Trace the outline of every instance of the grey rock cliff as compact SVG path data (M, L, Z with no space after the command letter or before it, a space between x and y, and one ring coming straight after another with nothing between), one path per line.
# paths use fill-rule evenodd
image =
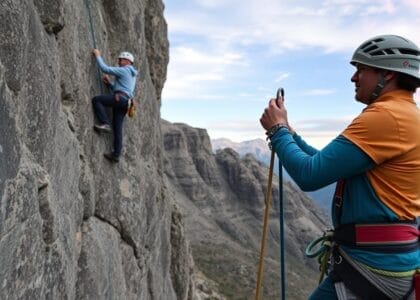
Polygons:
M119 164L111 165L101 155L111 148L111 137L97 135L91 130L94 121L90 98L100 92L95 61L91 55L92 41L85 1L41 0L2 0L0 4L0 271L0 299L186 299L191 293L191 259L180 218L164 185L163 172L162 139L160 129L160 94L166 78L166 69L169 57L166 22L163 17L163 4L161 0L90 1L97 46L108 63L112 65L119 51L126 50L134 53L139 74L136 95L141 110L135 120L125 120L124 154Z
M268 168L248 154L243 157L233 150L228 148L213 154L209 137L204 129L193 128L185 124L173 124L162 120L165 155L165 172L169 190L178 204L185 221L186 234L190 242L195 263L196 272L204 274L204 283L208 278L212 289L206 294L213 299L252 299L255 291L256 269L258 263L266 187L268 178ZM284 185L285 229L287 272L287 291L289 299L306 299L312 289L316 287L318 267L316 261L305 258L304 250L308 243L321 234L328 227L324 213L303 193L296 188L294 184L286 181ZM264 287L264 299L279 299L279 294L279 201L279 189L277 177L274 178L266 252ZM197 290L208 289L196 284ZM214 295L217 290L220 296Z
M212 146L214 152L226 148L231 148L240 154L241 158L247 154L252 154L257 160L262 162L268 166L270 162L270 157L271 153L267 146L267 142L261 139L256 139L237 143L225 138L221 138L217 139L211 140ZM331 204L335 189L335 183L328 186L322 188L315 191L305 193L316 202L318 206L319 206L327 212L330 210ZM283 169L283 176L286 180L293 181L289 174ZM275 174L278 174L278 163L276 158L276 161L274 171Z

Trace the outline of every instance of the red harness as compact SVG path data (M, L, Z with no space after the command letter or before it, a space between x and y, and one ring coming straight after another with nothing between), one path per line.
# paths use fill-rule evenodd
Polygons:
M363 248L367 247L374 251L377 246L379 252L403 252L412 251L419 247L419 240L420 232L416 220L410 221L400 221L389 223L359 224L347 224L341 225L340 219L341 219L345 181L343 180L338 180L333 202L334 206L335 222L338 226L334 231L334 238L337 238L338 243L342 242L348 246L360 248ZM389 247L389 251L383 250Z
M347 224L341 225L340 222L342 212L343 198L345 184L345 180L338 180L333 201L334 217L338 226L334 231L333 239L339 244L355 248L375 251L385 253L398 253L414 251L419 248L419 237L420 235L419 226L415 220L402 222L371 224ZM420 300L420 271L417 271L413 279L413 283L415 292L416 300Z
M356 245L389 244L406 244L417 243L419 235L419 231L416 224L405 224L393 223L391 224L365 224L355 225L355 229Z

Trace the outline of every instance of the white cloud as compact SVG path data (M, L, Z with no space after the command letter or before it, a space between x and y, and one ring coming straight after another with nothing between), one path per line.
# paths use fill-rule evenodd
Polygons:
M299 121L295 122L292 126L296 132L300 135L309 143L319 149L325 146L330 142L344 130L354 117L355 116L345 116L341 118L317 119ZM209 134L212 139L227 137L235 142L240 142L260 138L265 138L265 132L258 120L228 120L230 121L216 122L209 122L203 126L207 129Z
M225 43L239 45L250 45L254 44L267 45L275 54L290 49L301 49L305 47L319 47L325 51L351 51L363 41L371 36L386 33L399 33L415 40L420 38L420 31L412 29L420 27L419 8L418 0L404 0L397 5L395 1L391 0L341 1L331 0L319 2L306 0L298 3L274 0L242 0L239 5L237 1L227 1L222 5L221 1L216 1L222 9L214 11L184 11L180 14L168 14L168 24L170 32L202 36L210 40L214 43ZM211 0L202 0L199 2L210 4ZM388 19L392 17L392 23Z
M273 83L286 80L290 83L299 79L311 80L311 89L299 92L297 96L328 96L339 92L342 98L349 97L337 83L332 81L325 84L321 69L316 70L318 78L298 73L298 68L288 69L282 65L276 65L276 59L286 57L290 54L302 53L306 55L301 60L292 61L298 65L307 60L334 53L342 53L343 61L347 61L354 49L367 39L375 35L387 33L403 35L420 45L420 30L413 30L420 27L420 0L327 0L315 1L311 0L289 1L267 0L192 0L179 10L165 11L170 36L170 60L167 79L163 92L163 101L178 99L185 100L193 98L224 101L228 98L221 86L231 86L237 98L228 100L249 100L245 103L241 101L241 109L245 111L251 100L266 101L273 95ZM241 141L256 138L263 138L264 132L259 124L258 120L213 123L211 116L219 113L209 108L208 115L203 117L201 127L207 128L212 138L228 137L236 141ZM310 120L298 122L294 125L299 133L307 140L315 143L319 146L333 139L339 132L338 128L343 129L352 119L343 117L339 120ZM415 96L416 101L420 106L420 97L418 92ZM237 110L232 112L232 116L239 114ZM167 6L176 6L175 1ZM302 107L302 112L311 108ZM187 115L184 122L190 122ZM313 115L317 113L314 108Z
M235 142L240 142L257 138L265 138L265 133L264 129L260 125L258 120L228 120L230 121L214 122L209 122L204 126L207 130L209 134L212 139L227 137Z
M420 11L420 2L417 0L402 0L403 3L410 8L415 10Z
M251 47L258 45L267 49L266 53L274 55L297 49L313 51L313 56L323 52L345 51L350 53L367 38L387 32L403 35L415 41L420 39L420 31L412 29L420 27L420 14L417 9L417 18L404 14L397 15L398 9L404 13L408 6L414 8L419 6L418 0L405 0L396 7L393 0L325 0L321 2L299 1L299 5L293 2L270 0L245 0L241 1L203 0L195 0L205 9L198 9L190 5L185 9L168 13L167 18L171 41L171 56L168 80L168 92L172 80L185 80L183 73L211 73L208 77L211 81L225 79L226 70L230 69L233 73L237 67L251 66L256 61L251 61ZM283 80L289 76L287 71L275 79L276 82ZM196 82L190 78L190 83ZM392 16L392 23L388 20ZM195 75L191 78L200 78Z
M313 89L302 92L303 97L304 96L323 96L333 94L335 93L335 90L333 89Z
M238 53L233 52L217 51L218 50L212 52L208 51L199 50L191 47L186 47L182 46L180 47L175 47L171 50L170 54L173 59L173 63L180 65L183 64L203 65L207 66L212 65L225 65L236 64L240 65L244 63L242 55Z
M211 85L215 82L221 82L225 80L228 68L233 65L238 66L246 66L246 62L243 58L241 54L231 51L225 51L217 49L212 49L212 51L204 51L191 47L182 46L170 48L170 63L169 61L167 80L163 92L163 98L166 100L180 98L184 99L193 95L200 95L200 97L209 97L212 90Z
M403 33L418 34L413 31L419 21L412 17L410 22L405 15L395 16L395 8L391 1L372 1L336 1L335 5L325 2L320 5L306 2L305 7L294 8L295 4L291 3L292 7L273 7L269 5L265 5L266 10L259 15L254 15L255 19L264 21L254 21L265 35L261 38L270 40L277 45L283 45L285 49L297 49L307 47L319 47L327 51L351 51L364 40L374 35L382 34L386 32L395 32L397 29ZM393 18L392 22L387 21L389 17ZM248 13L253 16L253 11Z
M396 10L396 8L392 0L385 0L387 1L383 1L381 5L373 4L375 5L368 5L365 9L365 10L361 12L361 16L366 16L377 15L383 13L391 14L392 15Z
M294 129L298 132L313 135L320 136L331 135L331 133L335 133L336 136L340 131L344 130L354 117L355 116L344 116L339 118L317 119L311 119L301 120L296 122L292 125Z
M201 6L207 8L219 8L224 6L225 4L225 0L196 0L197 3Z
M279 82L284 80L288 78L290 75L289 73L283 73L281 74L273 81L278 82Z

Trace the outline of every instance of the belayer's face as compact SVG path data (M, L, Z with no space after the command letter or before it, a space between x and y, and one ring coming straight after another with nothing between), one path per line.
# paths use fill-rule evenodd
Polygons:
M356 71L351 78L351 81L355 83L355 99L360 102L367 104L371 103L370 102L370 98L372 94L375 89L379 79L381 75L377 69L361 64L356 65L357 70Z

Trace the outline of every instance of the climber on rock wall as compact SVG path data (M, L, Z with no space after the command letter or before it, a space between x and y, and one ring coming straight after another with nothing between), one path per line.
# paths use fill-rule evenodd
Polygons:
M110 89L113 93L109 94L98 95L92 98L92 103L96 117L99 123L94 125L95 131L109 133L113 130L114 136L113 151L108 153L104 153L104 157L113 162L118 162L122 151L123 135L123 123L129 103L133 97L138 71L133 67L134 57L130 52L121 52L118 58L118 67L109 67L104 61L98 48L91 51L95 57L100 70L104 73L102 80ZM113 112L112 121L112 129L105 107L111 107ZM109 75L115 76L113 82Z

